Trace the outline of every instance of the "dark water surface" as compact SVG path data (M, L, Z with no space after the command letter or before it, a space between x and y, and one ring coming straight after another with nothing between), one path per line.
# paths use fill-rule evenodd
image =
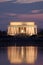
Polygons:
M30 46L20 47L10 46L12 47L0 47L0 65L43 65L43 47L34 46ZM17 63L16 61L17 58ZM15 57L16 55L16 59ZM16 51L15 52L15 50L16 50ZM16 53L16 54L15 55L15 53ZM19 60L20 60L20 61L19 62ZM15 62L16 62L16 63L15 64Z

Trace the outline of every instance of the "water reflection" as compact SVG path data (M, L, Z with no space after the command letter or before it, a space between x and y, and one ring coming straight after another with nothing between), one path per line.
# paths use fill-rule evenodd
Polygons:
M22 47L10 46L12 47L8 47L8 60L11 61L9 62L14 64L17 63L23 63L34 64L37 59L37 47L33 46L28 46Z

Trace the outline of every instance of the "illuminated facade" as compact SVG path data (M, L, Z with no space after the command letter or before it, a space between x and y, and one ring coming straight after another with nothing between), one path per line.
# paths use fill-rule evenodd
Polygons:
M32 35L37 34L37 24L36 26L35 22L10 22L10 25L8 27L8 33L7 31L8 35L12 35L13 36L17 34L23 34Z

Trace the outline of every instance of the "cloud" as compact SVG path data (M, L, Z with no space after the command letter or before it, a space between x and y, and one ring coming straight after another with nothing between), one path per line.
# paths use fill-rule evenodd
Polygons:
M10 0L0 0L0 2L8 1L12 1Z
M6 12L10 13L23 14L30 14L39 13L43 13L43 2L40 2L36 3L38 2L34 3L30 4L31 3L27 4L21 4L15 3L17 4L11 3L12 1L9 2L4 2L3 4L3 1L0 5L0 13L6 13ZM6 0L6 1L7 1L8 0Z
M43 20L43 14L18 14L17 17L18 19L26 21L24 20L36 20L34 19L39 20Z
M43 13L41 14L21 14L9 13L5 13L1 16L0 17L0 22L1 26L0 29L2 30L6 30L9 23L9 22L14 21L33 21L37 23L38 27L39 27L43 28Z
M36 19L43 20L43 13L39 14L35 13L37 14L21 14L9 13L5 13L5 16L9 16L10 17L11 15L12 19L14 17L22 20L22 19L26 20L27 19Z
M5 13L5 15L10 16L16 16L16 14L14 13Z
M43 0L16 0L16 3L30 3L34 2L43 1ZM14 1L15 0L13 0L13 1Z
M38 13L42 10L32 10L32 13Z

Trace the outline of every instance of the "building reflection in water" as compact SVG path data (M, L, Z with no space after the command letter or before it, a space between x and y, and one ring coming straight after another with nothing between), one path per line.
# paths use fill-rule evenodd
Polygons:
M20 63L25 63L25 62L30 64L34 64L37 59L37 47L32 46L28 46L22 47L10 46L12 47L8 47L8 60L11 61L9 62L14 64L17 63L17 64Z

